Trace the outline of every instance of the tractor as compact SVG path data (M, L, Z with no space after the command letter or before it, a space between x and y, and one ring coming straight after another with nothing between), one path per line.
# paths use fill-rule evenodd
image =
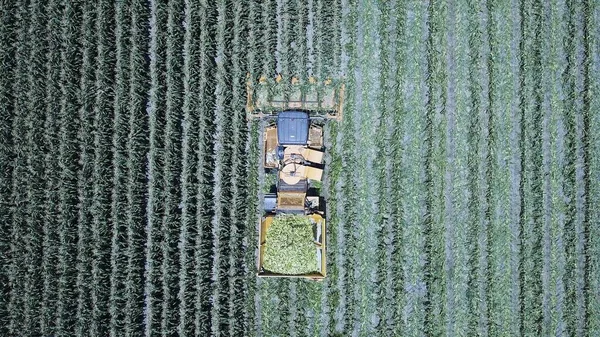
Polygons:
M279 74L275 79L268 79L263 76L255 83L249 75L247 85L247 119L262 119L261 128L263 134L261 147L263 154L261 165L266 175L273 175L275 183L270 188L270 192L265 194L262 201L263 213L258 225L258 242L257 277L298 277L321 281L326 275L326 217L325 200L320 194L320 186L323 176L325 147L323 137L325 123L330 120L341 121L343 111L344 84L328 79L321 82L311 76L305 83L294 77L287 81ZM290 274L273 271L265 267L265 254L269 247L269 228L278 216L292 214L309 219L313 229L315 270L302 274ZM292 246L289 253L293 252Z

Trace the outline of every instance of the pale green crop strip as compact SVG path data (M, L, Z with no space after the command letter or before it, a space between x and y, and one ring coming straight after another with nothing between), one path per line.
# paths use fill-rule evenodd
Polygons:
M428 151L429 165L428 169L432 179L428 182L427 197L430 203L429 216L426 227L427 236L425 246L425 250L428 257L428 262L425 267L426 283L428 291L428 300L429 304L426 310L426 326L425 330L427 335L443 335L446 324L445 297L446 289L446 276L444 272L444 235L443 220L444 208L443 197L445 161L445 129L443 123L443 110L446 99L445 94L446 75L444 59L445 53L442 48L446 45L446 38L444 34L446 11L444 2L431 2L429 10L430 30L430 35L428 48L430 73L429 78L428 125L431 135L430 149Z
M586 74L588 82L587 87L588 91L585 98L587 103L586 111L588 143L587 158L588 162L587 185L589 192L589 198L586 206L588 214L587 227L587 245L586 249L587 287L586 297L587 301L587 320L586 324L587 336L592 336L600 333L600 209L600 185L596 182L600 181L600 112L600 99L599 95L600 91L600 4L594 1L590 1L586 4L588 9L586 25L587 32L586 36L587 42L587 65Z
M401 157L394 175L398 184L392 183L392 188L396 190L403 186L398 205L396 205L401 225L396 222L400 234L395 241L398 246L397 254L403 259L397 262L399 266L390 267L400 269L399 275L402 283L397 291L401 292L398 308L394 311L402 323L396 326L395 333L405 333L412 336L425 335L425 300L427 292L424 271L426 256L424 256L425 234L424 227L427 210L425 200L426 194L422 193L426 188L426 142L422 141L427 138L427 107L423 104L427 99L428 91L426 79L428 67L426 46L429 35L428 17L428 2L414 1L406 4L403 20L403 31L399 38L404 41L404 60L400 66L402 78L397 80L408 84L402 89L398 114L402 114L398 130L403 136L396 135L395 157Z
M520 161L519 136L520 132L519 93L519 66L518 43L520 36L517 30L520 26L519 17L513 14L514 5L497 3L492 8L490 24L491 29L490 40L491 57L490 62L491 108L491 166L493 181L491 185L491 200L492 204L490 224L490 271L492 280L490 286L490 321L494 322L490 327L490 335L518 334L520 321L520 286L518 281L520 245L519 221L520 203L519 197L520 169Z

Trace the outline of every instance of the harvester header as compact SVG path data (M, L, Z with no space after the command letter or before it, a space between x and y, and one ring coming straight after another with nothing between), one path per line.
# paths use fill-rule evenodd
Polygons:
M343 113L343 102L345 87L343 82L330 79L319 80L314 77L309 77L305 81L296 77L284 78L281 74L274 78L268 78L263 75L257 80L248 73L247 80L247 102L246 109L248 119L275 116L278 112L291 109L309 112L312 117L341 120Z

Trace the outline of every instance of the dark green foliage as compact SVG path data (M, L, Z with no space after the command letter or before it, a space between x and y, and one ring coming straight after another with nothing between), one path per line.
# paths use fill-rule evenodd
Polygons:
M91 290L91 301L92 313L90 327L90 335L107 335L109 330L109 314L110 270L111 232L110 228L112 181L110 177L113 171L112 158L112 130L114 95L113 91L106 89L113 86L116 62L116 53L112 46L115 36L114 28L115 22L113 2L105 0L99 2L96 7L96 25L95 29L96 41L95 94L93 127L94 131L94 142L93 197L91 210L92 216L92 254L91 275L92 279Z
M59 132L59 160L60 176L58 189L59 193L58 214L57 220L58 224L59 241L57 270L58 280L57 309L55 318L57 335L75 334L75 329L77 302L76 278L77 232L77 184L78 154L77 131L79 124L78 98L80 85L81 51L76 38L80 32L78 25L81 21L81 8L79 4L64 0L61 6L63 8L61 26L61 51L60 78L61 102L58 117L60 121Z
M129 1L115 3L115 33L114 46L116 59L115 70L115 81L112 126L111 130L112 134L112 179L110 229L111 246L110 251L110 286L108 310L110 318L109 331L111 336L122 335L125 302L124 289L125 275L126 258L125 254L126 242L125 212L127 208L126 197L126 159L127 121L127 105L129 94L129 81L130 73L128 67L130 51L127 47L130 34L130 21L128 16L129 6Z
M60 108L60 69L55 65L60 63L60 18L61 12L60 1L48 1L45 11L47 16L53 19L47 20L46 36L48 52L45 67L45 99L46 105L44 109L45 118L44 125L44 143L46 147L44 155L44 172L45 190L43 236L42 249L42 266L43 290L41 307L40 330L41 335L51 335L55 330L55 314L57 306L57 287L58 283L56 265L58 261L58 251L59 241L57 219L58 213L56 207L59 200L58 188L60 173L58 162L59 138L59 121L56 117L56 113Z
M12 189L13 160L15 156L12 129L14 121L17 117L17 112L14 107L14 82L17 76L15 69L17 61L15 53L15 43L20 22L15 14L18 10L17 4L11 4L3 8L0 26L0 71L4 74L0 80L0 223L4 224L0 226L0 265L4 266L0 271L0 334L9 334L9 327L11 323L11 289L7 286L12 277L12 259L15 253L11 244L12 238L11 213L15 210L11 209Z
M80 90L78 94L80 128L77 130L78 152L77 195L78 203L76 267L77 271L76 282L77 294L76 335L82 335L90 324L92 307L90 299L92 282L91 275L92 236L91 227L92 222L91 213L93 186L93 153L94 149L93 138L93 122L94 118L93 107L95 96L90 94L96 90L95 83L95 45L94 36L96 13L94 3L88 2L83 6L82 28L82 63L80 79Z

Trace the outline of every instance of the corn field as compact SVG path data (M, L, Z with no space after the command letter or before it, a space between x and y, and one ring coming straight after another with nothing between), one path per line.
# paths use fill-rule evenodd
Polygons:
M386 0L266 0L262 1L206 0L9 0L0 4L0 336L600 336L600 3L596 0ZM327 199L327 277L323 282L256 278L257 224L262 213L265 173L260 167L263 122L246 122L246 78L279 74L344 80L347 87L343 121L327 123L324 194Z

